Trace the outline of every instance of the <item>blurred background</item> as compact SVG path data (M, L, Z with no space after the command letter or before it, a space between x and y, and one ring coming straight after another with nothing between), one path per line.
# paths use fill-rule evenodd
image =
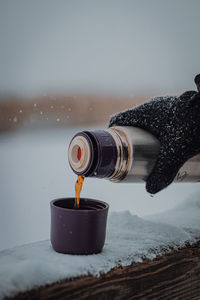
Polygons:
M0 0L0 176L0 249L49 238L49 201L55 198L73 196L76 177L70 169L67 158L67 149L70 140L77 131L86 129L105 128L111 114L137 105L156 95L177 95L186 90L195 88L193 78L200 70L200 42L199 38L200 18L199 19L200 0L150 0L104 0L100 1L94 0L54 0L32 1L20 0L16 1ZM115 184L102 180L88 178L85 182L82 195L106 201L110 204L110 210L129 210L134 214L141 216L158 213L171 208L196 193L200 193L199 184L174 184L154 197L147 194L143 184Z

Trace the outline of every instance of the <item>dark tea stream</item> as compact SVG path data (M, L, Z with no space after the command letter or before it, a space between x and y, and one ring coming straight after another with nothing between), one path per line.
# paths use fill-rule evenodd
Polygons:
M82 187L84 180L85 177L83 176L78 176L78 178L75 185L75 199L74 208L79 208L80 200L80 195L82 188Z

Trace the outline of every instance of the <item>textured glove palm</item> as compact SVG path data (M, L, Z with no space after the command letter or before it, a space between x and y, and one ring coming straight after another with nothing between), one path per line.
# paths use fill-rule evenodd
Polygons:
M109 126L132 126L141 128L153 134L160 142L160 149L158 157L154 167L146 182L146 188L149 193L154 194L168 186L174 179L179 169L187 160L200 152L200 94L199 90L200 84L200 75L196 75L195 80L197 85L198 91L188 91L179 96L156 97L137 107L114 115L110 120Z

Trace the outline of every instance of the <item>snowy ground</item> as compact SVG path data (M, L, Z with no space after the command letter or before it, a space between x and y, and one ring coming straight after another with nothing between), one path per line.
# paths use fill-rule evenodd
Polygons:
M69 197L74 195L74 186L76 177L69 167L67 157L67 150L68 144L74 133L81 129L51 129L40 131L23 130L0 135L0 164L1 168L0 183L1 198L0 201L0 250L19 245L49 238L50 213L49 204L50 200L60 197ZM104 200L110 204L110 211L116 211L129 210L132 214L140 216L155 214L165 211L172 208L194 194L200 195L200 184L174 184L154 197L150 197L146 192L143 184L132 184L112 183L107 180L94 179L88 178L84 183L82 195L88 197Z
M49 240L50 213L49 202L54 198L70 196L74 196L74 185L76 177L70 169L67 160L67 146L74 133L78 130L55 129L42 131L27 131L23 130L19 132L0 135L0 161L1 169L0 188L1 192L0 211L0 232L1 236L0 253L0 300L6 295L13 295L18 292L27 290L42 284L54 282L60 279L90 273L97 274L105 272L118 265L127 265L134 261L141 261L143 256L151 258L169 248L184 245L185 241L193 242L200 237L200 184L175 184L152 198L145 191L143 184L115 184L105 180L87 179L83 188L83 196L104 200L110 204L110 208L107 232L106 243L102 253L88 256L77 256L58 254L52 250ZM10 248L17 245L23 245L18 247Z
M61 279L84 275L89 273L98 275L102 272L107 272L112 268L119 265L128 265L135 261L142 261L142 257L147 257L151 259L169 249L184 245L185 242L194 242L196 238L200 238L200 201L199 197L189 199L172 210L163 214L152 217L151 221L131 214L129 211L117 212L113 212L109 215L106 242L103 250L100 254L84 256L60 254L55 252L52 248L49 240L42 241L21 246L6 250L0 251L0 300L7 296L11 296L21 291L22 292L41 285L55 282ZM170 225L175 223L177 226ZM164 224L162 220L164 216Z

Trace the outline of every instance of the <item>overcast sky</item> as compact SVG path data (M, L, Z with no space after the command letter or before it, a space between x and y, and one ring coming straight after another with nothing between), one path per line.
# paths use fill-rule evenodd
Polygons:
M154 91L158 93L178 93L184 90L194 88L193 78L200 70L200 40L199 36L200 26L200 0L120 0L84 0L77 1L47 0L26 0L22 1L0 0L0 92L36 93L61 92L96 92L133 95Z

